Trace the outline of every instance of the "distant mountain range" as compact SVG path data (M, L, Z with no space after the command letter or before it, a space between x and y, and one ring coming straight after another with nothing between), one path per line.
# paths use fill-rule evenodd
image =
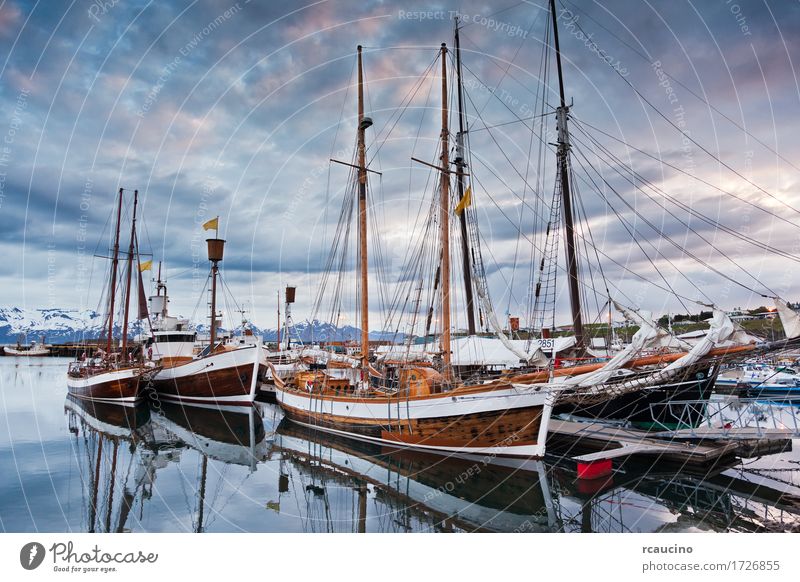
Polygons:
M103 315L93 310L76 310L56 308L31 309L15 307L0 307L0 344L14 344L20 339L24 342L37 341L44 335L46 343L57 344L99 338L104 332L104 320ZM323 341L343 341L360 339L361 330L351 326L340 327L316 320L310 321L306 320L295 323L290 334L292 339L300 338L304 343ZM277 330L261 328L253 325L253 331L267 341L277 341ZM391 340L400 341L403 337L395 337L390 333L372 331L369 337L373 340ZM133 321L130 325L129 336L134 337L145 329L141 322ZM202 335L208 333L208 324L195 324L195 329ZM121 324L115 323L115 333L117 337L121 331Z

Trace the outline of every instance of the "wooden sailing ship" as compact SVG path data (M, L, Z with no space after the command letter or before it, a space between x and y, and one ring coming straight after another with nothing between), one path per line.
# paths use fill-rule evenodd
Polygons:
M358 142L357 146L359 278L360 282L361 350L360 380L354 384L329 381L323 373L310 382L305 377L302 384L277 384L276 397L287 417L294 422L336 434L382 443L451 452L519 456L540 456L544 454L544 443L552 402L550 391L546 389L521 391L507 383L503 384L464 386L454 381L450 364L450 282L449 258L450 182L447 67L447 47L443 44L440 51L442 78L442 108L440 206L440 223L439 238L442 260L441 283L441 348L443 363L441 371L425 367L409 367L401 370L399 389L392 391L370 382L370 375L374 373L369 361L368 249L367 240L367 177L365 133L372 120L364 116L362 50L358 46Z
M141 398L140 386L141 380L153 372L153 368L144 364L141 352L135 355L129 346L129 325L132 273L134 268L138 269L138 245L136 235L136 214L138 202L138 190L134 191L132 216L129 247L126 262L123 320L119 350L114 341L114 325L116 298L118 290L117 279L119 259L119 244L124 190L120 187L116 211L116 219L110 272L107 316L107 336L104 350L98 350L93 358L84 357L68 365L67 384L69 394L79 398L101 401L109 401L133 404ZM146 307L139 305L140 317L146 317Z
M266 355L259 338L252 336L252 342L234 342L221 340L218 336L217 299L217 281L219 274L219 264L223 259L225 241L217 236L207 239L208 255L211 265L211 321L209 345L198 355L190 359L172 360L161 367L152 380L158 398L185 403L204 404L250 405L255 399L259 385L266 375L267 366Z

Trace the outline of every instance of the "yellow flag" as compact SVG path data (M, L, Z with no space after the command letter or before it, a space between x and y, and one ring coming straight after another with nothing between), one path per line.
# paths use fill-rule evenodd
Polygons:
M456 206L455 211L458 214L463 213L464 209L471 205L471 187L468 187L462 198Z
M152 260L148 260L148 261L140 263L139 266L139 271L142 272L149 270L151 270L152 264Z
M214 229L218 229L219 216L214 218L208 221L203 224L203 229L206 230Z

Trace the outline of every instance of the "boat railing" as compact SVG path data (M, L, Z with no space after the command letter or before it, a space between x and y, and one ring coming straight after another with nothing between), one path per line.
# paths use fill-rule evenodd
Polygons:
M651 417L655 425L664 428L661 434L665 435L671 431L677 436L688 436L692 438L712 438L747 439L780 436L786 438L800 438L800 408L794 407L784 399L745 398L731 397L727 398L706 400L677 400L650 406Z

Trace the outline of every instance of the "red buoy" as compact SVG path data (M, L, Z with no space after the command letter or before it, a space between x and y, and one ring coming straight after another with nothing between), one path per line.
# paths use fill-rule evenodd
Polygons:
M604 459L590 462L578 462L577 467L577 475L578 479L596 479L610 475L612 471L612 459Z

